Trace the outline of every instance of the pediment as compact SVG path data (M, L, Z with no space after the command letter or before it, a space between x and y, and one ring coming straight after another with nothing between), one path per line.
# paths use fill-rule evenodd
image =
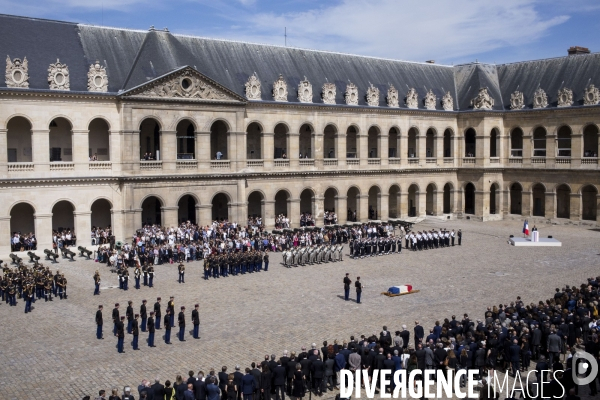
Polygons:
M197 71L193 67L186 66L170 72L138 86L121 93L120 96L135 99L156 99L181 101L243 103L245 99L234 92L221 85Z

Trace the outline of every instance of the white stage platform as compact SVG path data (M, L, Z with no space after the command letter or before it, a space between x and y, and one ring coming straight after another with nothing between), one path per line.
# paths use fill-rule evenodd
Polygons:
M543 246L541 247L548 246L558 247L562 246L562 243L556 239L552 238L540 238L538 242L533 242L530 238L514 237L509 239L510 243L514 246L523 246L534 247Z

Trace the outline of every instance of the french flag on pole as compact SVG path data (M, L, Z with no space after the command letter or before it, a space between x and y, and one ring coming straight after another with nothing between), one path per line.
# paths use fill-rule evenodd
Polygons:
M529 221L525 220L523 228L523 234L527 236L529 235L529 231L528 222Z

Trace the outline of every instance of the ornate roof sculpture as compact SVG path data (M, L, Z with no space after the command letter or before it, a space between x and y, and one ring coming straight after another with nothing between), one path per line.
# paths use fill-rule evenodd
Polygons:
M584 98L584 105L595 105L599 103L600 103L600 89L597 88L592 84L585 89Z
M379 89L374 86L371 84L369 88L367 89L366 98L367 104L370 106L375 107L379 106Z
M57 59L57 62L49 65L48 72L48 78L49 88L52 90L70 90L69 70L67 65L60 63L59 59Z
M516 91L511 94L510 107L513 110L523 109L525 107L524 100L524 95L521 91Z
M453 111L454 109L454 102L451 94L449 90L443 97L441 102L442 106L445 111Z
M313 94L312 91L312 85L307 79L305 75L303 82L301 80L298 86L298 100L302 103L312 103Z
M336 99L336 87L334 83L327 82L323 84L322 89L322 97L323 103L328 104L336 104L335 97Z
M347 85L345 95L345 100L347 105L358 105L358 89L356 85L350 82Z
M105 67L100 65L99 61L97 61L90 66L88 73L88 91L97 92L108 92L108 78L107 73Z
M275 101L283 102L287 102L288 93L287 84L285 80L281 74L280 74L278 79L274 82L273 87L273 97Z
M261 84L255 73L249 77L247 82L245 84L245 93L248 100L261 100Z
M534 92L533 107L535 109L548 107L548 101L546 92L543 89L539 88Z
M436 109L437 101L437 97L433 92L431 88L426 94L424 100L424 104L426 109L430 110L434 110Z
M569 107L573 105L573 91L570 89L565 87L565 88L560 89L558 92L558 107Z
M480 88L478 94L475 98L471 100L471 106L476 110L491 110L494 105L494 100L489 94L487 88Z
M399 96L398 91L391 83L387 93L387 105L390 107L394 108L398 108L399 106Z
M12 61L7 54L6 65L6 69L5 82L8 88L29 88L28 62L25 56L22 62L20 58L16 58Z
M406 96L405 103L407 107L407 108L416 109L418 108L418 94L414 88L410 88Z

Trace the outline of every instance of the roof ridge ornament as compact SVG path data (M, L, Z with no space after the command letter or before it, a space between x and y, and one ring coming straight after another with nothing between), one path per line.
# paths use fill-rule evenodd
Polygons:
M387 96L387 105L390 107L394 108L398 108L399 106L399 97L398 90L391 84L390 84L388 89Z
M434 93L432 89L429 89L426 94L424 100L424 104L426 109L430 110L434 110L436 109L437 101L437 97Z
M334 83L330 82L327 82L323 84L322 89L322 99L324 104L336 104L336 87Z
M584 97L584 105L588 106L591 105L595 105L599 103L600 103L600 89L596 88L594 84L590 84L585 90Z
M95 92L108 92L108 79L107 75L106 68L100 64L98 60L93 64L91 64L88 73L88 91Z
M359 98L357 86L351 82L350 81L347 85L345 95L345 100L347 105L358 105L358 98Z
M261 100L261 83L254 72L248 79L248 80L245 84L245 92L247 100Z
M49 65L48 72L48 78L49 88L52 90L70 90L69 70L67 65L61 63L57 57L57 62Z
M511 95L510 104L510 108L513 110L523 109L525 107L524 100L524 96L523 92L521 92L517 90L518 91L514 91Z
M299 85L298 86L298 100L302 103L312 103L313 97L312 84L307 80L306 76L304 76L304 80L300 81Z
M6 64L6 68L5 81L6 86L10 88L29 88L28 62L25 56L22 62L18 57L12 60L7 54Z
M441 102L442 106L445 111L453 111L454 109L453 103L453 99L451 94L449 90L442 98Z
M564 87L558 91L558 107L569 107L573 105L573 92L571 89Z
M366 96L367 104L370 106L375 107L379 106L379 89L372 84L370 84L370 86L367 90Z
M278 79L274 82L273 87L273 97L275 101L283 102L287 102L289 100L287 99L288 95L287 84L282 74L280 74Z
M494 99L490 95L488 91L487 86L479 89L478 95L473 99L471 101L471 106L476 110L491 110L494 105Z
M546 92L543 89L539 88L534 92L533 107L534 109L545 108L548 106L548 100Z
M418 109L418 94L415 88L410 88L406 95L405 104L407 108L414 109Z

